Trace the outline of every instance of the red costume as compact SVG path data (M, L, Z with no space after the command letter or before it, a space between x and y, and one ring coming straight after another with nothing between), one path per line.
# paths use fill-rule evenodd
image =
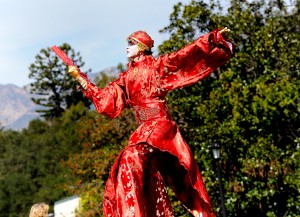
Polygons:
M142 55L139 61L128 62L128 70L120 74L119 78L103 89L97 87L89 81L85 75L81 74L87 82L87 89L82 92L93 102L98 112L111 118L117 117L125 107L130 107L134 110L139 127L130 137L127 147L120 153L113 166L108 180L106 184L103 206L105 216L118 217L132 216L139 217L174 216L172 209L165 187L165 183L171 186L177 197L190 212L196 211L203 217L211 217L215 216L200 173L191 151L182 137L176 124L170 115L165 97L169 91L193 84L207 76L230 59L231 49L227 42L217 30L216 30L199 38L189 45L176 52L155 58L150 55ZM151 48L151 42L140 33L133 38Z

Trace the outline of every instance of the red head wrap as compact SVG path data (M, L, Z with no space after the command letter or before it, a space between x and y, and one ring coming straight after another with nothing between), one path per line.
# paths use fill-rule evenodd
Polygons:
M146 45L147 50L150 50L152 48L154 44L154 40L152 40L152 38L144 31L137 31L128 36L128 40L133 40L144 45L145 47Z

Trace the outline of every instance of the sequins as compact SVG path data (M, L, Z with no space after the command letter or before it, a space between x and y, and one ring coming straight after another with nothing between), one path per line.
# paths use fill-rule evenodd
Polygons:
M160 112L161 109L158 107L154 108L150 107L146 108L135 106L134 109L136 112L136 114L138 118L141 122L143 122L149 119L150 119Z
M156 119L156 118L163 119L170 119L171 121L171 116L166 105L166 102L163 98L162 100L158 99L153 99L153 101L152 103L137 105L132 106L133 109L135 113L136 119L139 124L141 124L144 122Z

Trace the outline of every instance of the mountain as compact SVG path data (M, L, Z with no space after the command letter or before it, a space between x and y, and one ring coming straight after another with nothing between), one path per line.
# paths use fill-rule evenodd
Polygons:
M31 101L32 94L30 94L30 86L28 85L22 88L13 84L0 84L0 128L4 126L4 129L20 130L27 127L29 122L34 119L39 117L39 115L35 110L42 108ZM88 75L88 76L93 83L99 75L100 76L101 72L105 72L108 76L117 76L119 73L116 67L111 67L97 73L92 73Z
M3 85L0 84L0 125L7 129L19 130L28 126L29 121L35 118L39 117L39 114L34 111L39 107L31 101L31 95L29 91L24 88L19 87L13 84L9 84Z

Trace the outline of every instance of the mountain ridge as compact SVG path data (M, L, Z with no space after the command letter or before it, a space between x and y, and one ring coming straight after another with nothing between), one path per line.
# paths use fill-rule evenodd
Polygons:
M12 84L6 84L4 85L0 84L0 102L1 100L0 109L0 120L1 126L5 129L19 130L26 127L29 121L39 116L40 115L34 111L39 107L30 100L32 96L29 91L16 85Z
M33 102L31 99L33 96L30 92L30 86L26 85L22 87L20 87L14 84L0 84L0 129L2 128L6 130L10 129L19 131L27 127L30 121L36 118L40 118L40 114L35 111L42 107ZM102 71L111 76L116 76L118 73L116 67L111 67L97 73L90 73L88 76L92 82L95 82L96 78L100 76Z

